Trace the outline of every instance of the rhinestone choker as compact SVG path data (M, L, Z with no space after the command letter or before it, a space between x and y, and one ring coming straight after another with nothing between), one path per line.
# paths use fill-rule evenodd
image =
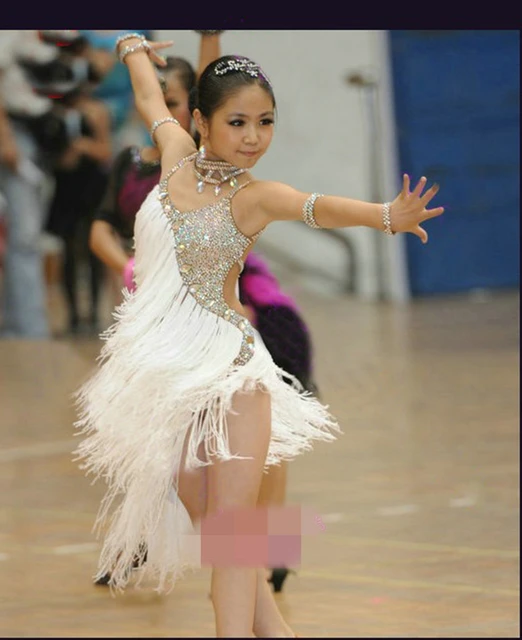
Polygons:
M194 172L198 180L197 187L197 192L202 193L206 184L214 185L214 194L218 196L224 183L228 181L232 188L236 187L238 183L236 178L248 170L236 167L225 161L213 161L204 159L199 152L195 158L193 166Z

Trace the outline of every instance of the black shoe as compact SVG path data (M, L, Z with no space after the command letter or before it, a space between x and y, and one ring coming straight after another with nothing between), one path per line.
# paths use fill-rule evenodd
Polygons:
M268 582L272 584L274 592L278 593L282 591L283 585L289 573L295 574L295 571L284 567L279 568L274 568L271 575L268 579Z
M104 586L108 585L110 581L111 576L110 572L108 572L96 580L95 579L94 584Z
M138 555L134 558L131 569L136 569L142 566L146 562L147 558L147 551L145 550L142 560ZM108 585L110 581L111 577L111 573L107 572L96 580L95 579L94 584L104 586Z

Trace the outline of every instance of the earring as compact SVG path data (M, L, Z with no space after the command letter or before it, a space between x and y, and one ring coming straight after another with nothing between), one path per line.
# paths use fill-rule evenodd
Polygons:
M206 154L206 150L203 144L199 147L198 154L200 160L201 160L205 158Z

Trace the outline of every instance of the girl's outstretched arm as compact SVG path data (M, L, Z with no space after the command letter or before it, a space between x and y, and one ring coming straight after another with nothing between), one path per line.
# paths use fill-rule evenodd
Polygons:
M386 208L383 203L373 203L337 196L303 193L283 183L272 182L258 183L257 192L257 204L266 224L274 220L305 220L311 226L327 228L336 228L356 226L364 226L394 233L399 232L410 232L420 237L424 244L429 237L420 224L429 219L441 215L444 210L442 206L432 209L426 208L439 189L437 183L425 190L427 181L425 177L421 178L414 189L410 191L410 177L404 174L402 191Z

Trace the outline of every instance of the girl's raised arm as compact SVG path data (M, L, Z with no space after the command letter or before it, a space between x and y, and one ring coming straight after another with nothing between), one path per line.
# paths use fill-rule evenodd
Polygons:
M153 62L162 68L167 62L155 51L171 46L172 41L156 42L149 42L143 36L136 34L127 34L117 40L116 51L121 61L127 65L129 72L134 94L136 107L141 117L151 133L151 137L158 147L162 155L168 148L170 153L181 156L193 151L195 146L192 138L172 117L165 103L164 96Z

